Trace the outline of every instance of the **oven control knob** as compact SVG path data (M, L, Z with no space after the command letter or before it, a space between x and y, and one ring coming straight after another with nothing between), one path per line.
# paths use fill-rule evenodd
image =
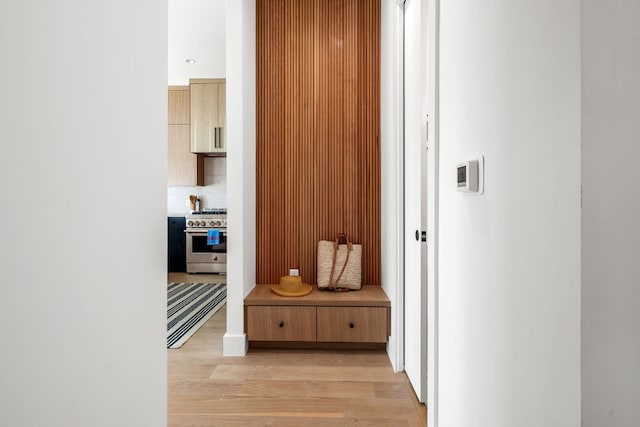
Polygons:
M200 222L199 221L195 221L194 224L195 226L199 226L200 224Z
M193 221L188 221L187 225L189 226L193 226L194 225Z
M214 221L210 221L210 226L214 226L215 224L215 222Z

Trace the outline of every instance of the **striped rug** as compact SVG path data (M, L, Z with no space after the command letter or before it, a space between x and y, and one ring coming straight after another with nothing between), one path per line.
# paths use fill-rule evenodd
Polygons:
M167 316L168 320L167 337L167 348L179 348L214 314L226 303L226 284L196 283L169 283L168 288Z

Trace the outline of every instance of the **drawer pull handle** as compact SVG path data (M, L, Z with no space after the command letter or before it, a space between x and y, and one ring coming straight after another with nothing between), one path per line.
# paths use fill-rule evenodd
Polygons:
M354 323L350 322L352 323L349 323L349 328L353 328L352 329L355 327Z
M280 328L283 328L284 326L284 322L280 322L279 325Z

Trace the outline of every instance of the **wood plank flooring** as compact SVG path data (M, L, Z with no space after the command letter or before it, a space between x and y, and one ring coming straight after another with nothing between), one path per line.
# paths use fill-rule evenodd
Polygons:
M217 313L179 349L168 349L168 425L172 427L249 426L426 426L426 410L424 405L419 404L405 374L393 372L386 352L381 350L356 351L352 350L281 350L251 349L246 357L222 357L222 338L226 329L226 306ZM192 275L171 273L168 281L191 282L195 281L226 282L226 276L212 275Z

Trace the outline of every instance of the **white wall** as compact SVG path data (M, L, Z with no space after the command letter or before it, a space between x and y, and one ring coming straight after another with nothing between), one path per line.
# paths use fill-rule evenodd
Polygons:
M638 22L640 2L616 0L605 2L584 0L582 22L583 37L582 160L582 315L582 399L583 426L588 427L628 427L640 425L640 307L640 281L638 273L638 256L640 252L640 193L637 186L637 161L640 156L640 130L638 126L640 90L640 29Z
M451 0L440 3L440 102L439 369L439 425L462 427L576 427L580 425L580 4L579 0L485 0ZM456 164L479 154L486 156L484 196L464 196L456 191Z
M167 3L146 0L97 2L29 0L0 2L0 77L5 84L0 102L0 124L3 152L0 158L1 227L0 232L3 306L0 315L3 331L3 347L0 366L0 426L166 426L166 130L167 116L166 67ZM132 211L149 213L136 219Z
M228 222L229 238L227 242L228 261L227 330L223 342L223 352L225 356L244 355L247 350L246 334L244 332L243 304L244 298L255 285L256 271L255 263L256 253L255 237L256 233L256 148L255 144L256 122L255 79L256 81L255 48L255 0L227 0L227 122L229 142L227 152L227 182L233 187L228 193Z
M403 107L402 88L403 80L402 57L402 25L403 17L402 10L394 0L381 0L381 7L381 221L381 284L392 304L391 315L391 333L387 349L393 368L397 371L403 371L403 358L404 344L402 328L404 314L402 305L404 281L403 256L403 143Z

